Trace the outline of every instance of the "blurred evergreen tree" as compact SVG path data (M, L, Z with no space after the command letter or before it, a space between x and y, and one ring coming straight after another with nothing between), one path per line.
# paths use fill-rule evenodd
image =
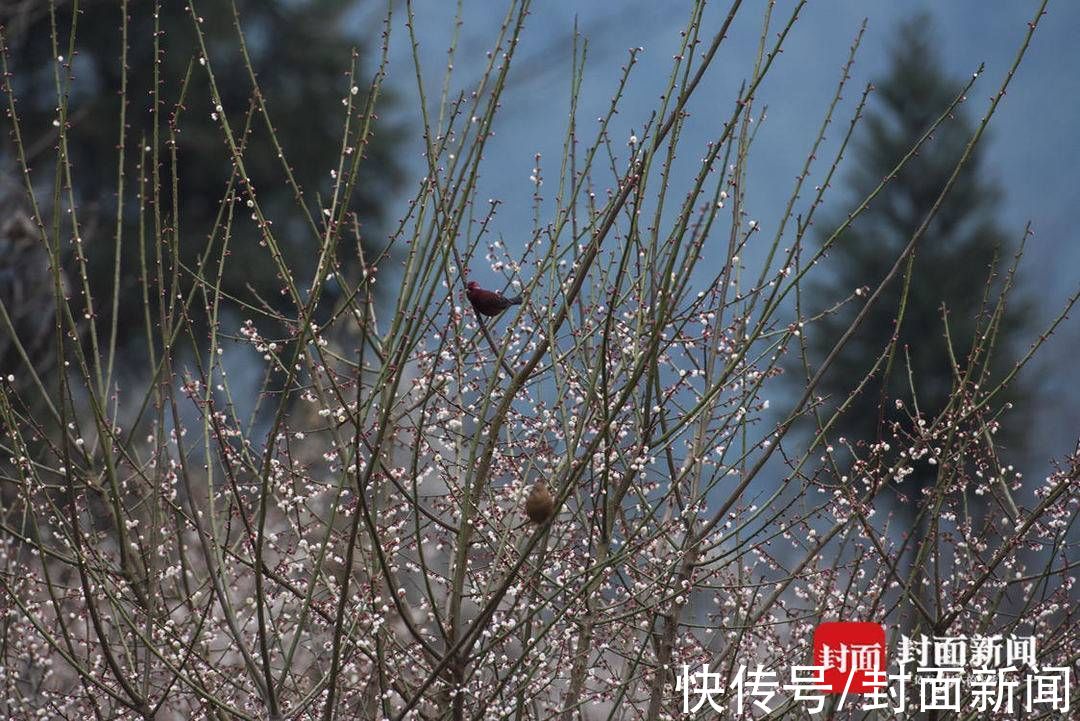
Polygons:
M856 446L887 437L887 424L911 411L908 359L922 417L932 420L946 405L954 383L941 308L945 304L954 351L963 372L988 282L1000 290L1002 271L1012 259L1014 234L1003 229L994 215L1002 194L998 186L986 178L982 155L985 140L977 146L915 250L909 290L895 353L886 378L880 370L830 431L830 440L844 437ZM833 245L828 262L833 274L808 286L803 313L817 313L861 286L877 287L929 212L954 169L975 128L962 106ZM867 113L846 184L853 198L863 199L887 176L960 91L961 85L943 74L929 19L921 15L901 26L891 50L891 66L885 78L876 85L880 105ZM824 377L817 390L834 409L846 400L886 347L895 332L903 290L903 272L889 285ZM814 372L862 308L858 299L807 328L808 358ZM933 484L937 467L924 462L917 463L915 472L885 496L909 527L923 489ZM1011 346L1028 313L1024 303L1012 295L994 347L999 360L990 367L1007 368ZM1019 407L994 440L1014 453L1024 447L1023 423L1016 423ZM843 220L833 216L817 223L819 237L823 242ZM1023 395L1015 383L1008 392L1009 401ZM991 280L995 251L998 255L998 278ZM904 412L895 407L896 398L907 403ZM806 379L800 364L794 377Z
M319 220L318 197L327 198L341 146L348 72L357 40L349 22L353 0L236 0L247 46L278 137L312 214ZM107 313L112 284L121 75L121 18L119 2L91 2L79 5L70 111L69 151L99 317ZM233 164L221 130L215 121L207 76L197 63L198 43L185 2L161 2L160 6L161 142L164 223L170 224L171 193L166 124L190 67L179 139L179 195L182 260L190 265L203 252ZM49 2L31 0L1 9L23 133L39 191L51 198L52 168L56 160L56 97ZM142 291L139 284L136 191L140 141L152 138L151 92L154 74L154 2L129 2L126 189L120 314L121 342L139 356L143 343ZM305 286L316 261L311 231L299 212L264 123L255 116L244 161L288 262ZM233 130L239 135L253 93L236 33L231 2L199 2L198 11L219 90ZM269 253L258 244L253 224L237 217L223 291L252 301L252 293L282 309L285 300ZM393 149L398 134L380 128L367 151L351 207L363 222L378 221L386 199L401 180ZM66 49L72 23L72 3L57 3L56 20L60 47ZM4 131L0 157L11 174L15 169L12 141ZM356 81L361 90L354 102L362 109L371 70L359 65ZM337 255L344 265L357 256L353 249Z

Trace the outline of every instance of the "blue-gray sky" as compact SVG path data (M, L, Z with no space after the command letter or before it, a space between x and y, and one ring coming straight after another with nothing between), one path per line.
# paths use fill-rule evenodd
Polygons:
M756 101L770 108L751 155L747 210L769 237L812 142L862 19L870 21L843 102L828 138L837 143L863 85L884 74L896 24L924 10L933 17L943 71L965 79L984 61L987 69L970 96L967 112L981 116L1012 62L1038 2L961 0L938 3L890 0L833 0L807 4ZM489 142L478 193L503 201L494 229L512 249L531 229L534 153L542 152L549 181L557 172L569 102L570 43L575 23L590 43L579 118L594 119L607 107L629 47L645 48L626 94L613 136L641 127L665 85L691 2L583 2L544 0L533 5L493 139ZM1053 0L1024 62L994 120L985 150L985 169L1004 189L999 218L1018 235L1029 219L1034 228L1022 272L1025 291L1036 305L1040 322L1048 322L1080 283L1080 72L1080 2ZM1034 421L1032 457L1025 465L1028 475L1042 475L1047 458L1070 451L1080 429L1075 353L1080 347L1080 324L1073 319L1057 333L1034 368L1043 397ZM682 140L684 167L691 168L728 115L738 86L750 74L759 38L763 0L748 0L690 109L692 116ZM405 161L413 180L426 173L418 135L420 117L402 6L397 13L391 47L391 83L398 100L393 119L411 130ZM506 9L504 2L466 0L452 91L471 87L481 70ZM445 0L418 0L416 25L430 98L441 88L456 4ZM727 2L710 5L702 37L711 38L727 11ZM785 24L794 0L780 0L773 14L773 31ZM830 202L845 202L839 185ZM827 169L820 160L812 181ZM830 157L828 146L818 157Z

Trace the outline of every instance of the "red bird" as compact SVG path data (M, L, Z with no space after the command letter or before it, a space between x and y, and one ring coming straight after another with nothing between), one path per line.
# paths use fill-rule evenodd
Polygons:
M497 316L511 306L521 304L523 300L521 295L508 298L499 293L481 288L476 281L469 281L467 285L466 296L477 313L486 316L493 317Z

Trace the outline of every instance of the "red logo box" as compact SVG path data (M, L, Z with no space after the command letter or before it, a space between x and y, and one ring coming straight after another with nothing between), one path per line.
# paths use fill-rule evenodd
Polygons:
M873 672L886 670L885 657L886 645L884 628L879 624L864 622L831 622L821 624L815 629L813 641L814 665L825 667L822 690L835 694L861 694L870 692L881 686L874 683Z

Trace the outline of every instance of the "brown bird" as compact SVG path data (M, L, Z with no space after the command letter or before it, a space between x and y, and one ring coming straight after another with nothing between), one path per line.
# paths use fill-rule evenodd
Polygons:
M499 293L481 288L476 281L468 281L466 295L477 314L493 317L497 316L511 306L521 304L523 300L521 295L508 298Z
M546 522L552 517L554 510L554 498L544 480L538 480L526 498L525 511L532 523L541 524Z

